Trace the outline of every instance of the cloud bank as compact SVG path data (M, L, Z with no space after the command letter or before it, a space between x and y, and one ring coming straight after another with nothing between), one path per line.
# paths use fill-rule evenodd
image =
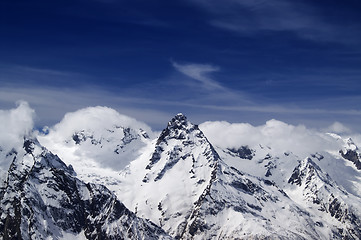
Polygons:
M13 159L13 156L9 156L8 153L13 150L18 151L23 147L23 142L24 138L32 132L34 120L35 113L33 109L29 107L28 103L22 101L17 102L17 107L9 110L0 110L0 188L5 180L7 175L7 171Z
M335 121L337 122L335 122L327 128L324 130L326 131L339 134L349 133L352 131L347 127L342 124L342 123Z
M34 124L35 111L31 108L28 103L20 100L17 104L17 107L9 110L0 110L0 146L5 152L5 150L9 151L12 147L22 146L22 141L25 136L30 134L33 128Z
M67 113L61 121L52 127L45 129L49 132L46 134L41 134L38 136L40 143L56 154L60 156L65 163L73 165L75 170L81 173L85 168L90 168L92 172L96 171L99 166L119 171L123 169L130 161L135 159L139 154L139 149L145 146L146 139L139 137L134 137L138 134L143 136L144 130L150 138L154 138L154 135L149 126L132 118L121 114L112 108L106 107L98 106L84 108L74 112ZM76 133L81 142L78 142L73 138ZM123 146L123 140L127 142ZM126 132L127 130L129 135L127 137Z
M150 133L152 132L149 126L130 117L121 114L112 108L100 106L94 107L89 107L78 110L74 112L66 113L63 119L57 124L50 128L49 135L54 139L58 139L61 141L70 138L75 132L83 130L90 130L96 134L102 133L105 129L110 128L117 126L128 127L136 129L142 129ZM100 136L93 136L98 138L102 136Z
M114 150L118 145L123 133L121 128L116 134L111 133L115 126L128 127L134 129L144 129L154 140L158 134L153 132L149 126L132 118L121 114L112 108L99 106L84 108L74 112L67 113L60 122L49 128L47 135L39 134L39 141L55 153L64 153L63 159L67 163L67 156L73 161L83 161L79 164L88 160L106 167L119 170L123 168L137 153L130 153L121 157L123 162L119 162L119 156L114 155ZM248 123L231 123L224 121L208 121L198 125L213 145L225 148L235 148L247 145L252 148L261 145L265 147L270 147L275 154L282 154L290 151L302 158L319 151L330 151L337 152L343 147L343 143L336 140L325 132L333 132L347 137L351 137L357 145L361 146L361 134L352 131L337 121L327 128L322 130L309 129L303 125L293 125L280 121L272 119L261 125L255 126ZM24 136L33 133L35 111L31 108L27 102L19 102L16 108L8 110L0 110L0 145L1 149L0 155L4 155L13 148L21 148ZM73 134L83 130L93 135L94 139L102 139L108 142L105 147L94 151L93 146L84 145L84 150L77 152L78 147L72 140ZM141 141L137 143L140 147L147 143ZM0 162L1 167L8 163ZM89 146L91 150L87 151Z
M300 157L305 157L309 154L324 150L337 150L341 149L341 145L329 136L315 130L309 129L302 125L295 126L274 119L268 121L263 125L257 126L253 126L247 123L230 123L223 121L207 122L200 124L200 128L205 134L212 144L224 148L237 148L243 146L249 146L251 148L260 144L266 147L270 147L275 153L280 154L290 151L299 156Z
M360 144L360 134L353 132L341 123L337 122L322 130L309 129L302 125L292 125L275 119L267 121L264 125L254 126L248 123L231 123L224 121L208 121L200 124L200 127L213 144L224 148L231 147L239 147L243 145L248 145L251 147L260 144L271 147L279 152L290 151L294 152L295 154L312 153L321 149L327 150L328 149L334 150L342 148L335 141L328 136L325 132L332 132L346 136L351 136L357 144ZM153 132L149 126L130 117L123 115L111 108L97 106L99 107L87 107L74 112L67 113L60 122L49 128L48 139L52 139L54 143L71 138L74 132L82 130L91 130L96 134L101 133L108 127L119 125L125 127L130 127L136 129L143 129L153 138L157 137ZM28 135L33 131L35 112L26 101L19 101L15 109L5 110L0 110L0 145L2 150L9 150L15 146L21 146L24 135ZM94 137L99 138L102 136L95 136Z

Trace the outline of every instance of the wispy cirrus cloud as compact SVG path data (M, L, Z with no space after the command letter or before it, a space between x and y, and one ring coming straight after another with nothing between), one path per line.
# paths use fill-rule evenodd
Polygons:
M214 72L218 72L220 69L220 67L209 64L196 64L194 63L180 64L176 62L172 61L172 66L179 72L193 79L202 83L205 88L210 89L223 89L223 87L216 81L212 79L209 75L210 74Z
M32 66L22 65L0 64L0 77L1 87L8 86L13 86L17 85L21 86L28 85L54 86L65 85L70 86L85 82L91 78L88 75L79 73L48 68L41 68Z
M169 76L164 79L146 84L130 86L115 89L103 88L95 83L61 86L57 84L53 86L46 84L45 77L51 76L50 80L61 82L63 76L76 82L78 75L64 74L55 70L24 68L20 67L13 72L6 73L10 80L8 81L4 78L0 78L2 83L0 87L0 108L10 108L17 100L25 100L37 111L36 126L41 127L45 125L51 125L59 121L66 112L76 111L81 108L100 105L112 107L120 112L145 122L157 129L162 129L164 124L176 113L183 112L197 123L211 119L234 121L247 121L254 122L265 121L271 118L275 118L297 124L308 119L319 119L321 127L327 126L336 121L345 123L353 129L359 127L359 119L361 111L354 103L360 102L360 96L351 95L346 98L333 97L322 100L315 100L306 98L300 102L292 103L275 101L265 98L258 94L248 94L239 90L233 89L221 84L222 75L215 76L211 74L218 72L220 68L212 64L199 64L193 63L181 64L173 62L174 70L189 78L190 84L178 84L186 78L178 74ZM44 82L13 83L12 79L27 79L26 76L33 78L44 75ZM57 76L62 76L58 80Z
M263 32L290 32L303 39L318 41L338 42L347 43L353 42L360 39L360 35L355 32L357 28L354 24L350 24L343 26L325 17L324 13L309 3L297 1L277 0L272 1L256 0L235 0L225 1L189 0L207 11L210 15L209 24L222 29L247 35L251 35Z

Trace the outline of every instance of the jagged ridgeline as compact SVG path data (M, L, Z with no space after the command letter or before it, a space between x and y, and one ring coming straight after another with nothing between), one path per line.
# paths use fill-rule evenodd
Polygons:
M85 124L71 124L77 118L76 113L68 115L63 121L50 130L49 134L33 134L20 140L21 145L12 147L0 147L1 180L0 184L0 239L361 239L361 177L359 149L351 139L332 134L325 134L316 141L327 141L328 148L305 147L305 142L297 147L285 144L272 144L276 139L267 140L260 138L256 141L250 133L257 134L258 129L248 125L230 125L213 122L204 123L199 126L191 123L184 114L176 114L159 134L155 134L146 126L106 108L97 107L79 111L82 116L93 112L105 118L93 118ZM289 139L277 139L277 143L287 143ZM279 123L271 120L272 130ZM247 135L239 138L239 133Z
M25 139L23 149L13 150L5 155L12 160L5 182L2 187L0 197L1 202L0 239L112 239L170 239L162 229L149 221L137 217L134 213L130 211L104 186L91 183L86 183L76 178L76 174L72 168L67 166L57 157L40 145L36 139Z

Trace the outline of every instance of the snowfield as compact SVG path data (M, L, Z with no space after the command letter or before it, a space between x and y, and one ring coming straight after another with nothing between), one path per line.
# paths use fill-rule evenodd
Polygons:
M44 132L32 131L33 112L25 102L17 108L0 112L0 117L3 121L0 140L0 217L1 238L44 239L258 239L361 239L361 155L358 146L359 135L340 135L288 124L272 119L259 127L244 123L210 122L194 125L182 114L175 115L160 133L155 133L146 125L106 107L93 107L66 114L63 120ZM25 121L14 124L15 116L21 116Z

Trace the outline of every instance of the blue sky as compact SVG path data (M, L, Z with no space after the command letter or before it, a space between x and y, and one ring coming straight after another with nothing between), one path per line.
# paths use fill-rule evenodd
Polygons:
M156 129L161 129L175 113L184 112L193 122L200 123L207 120L226 120L232 122L248 122L257 126L272 118L295 124L304 124L310 127L323 128L337 121L356 131L361 131L361 14L361 4L358 0L337 1L189 0L160 1L126 0L18 1L3 0L0 4L0 108L12 108L17 100L27 100L37 113L37 126L51 125L59 121L65 113L89 106L102 105L112 107L122 113L146 122Z

